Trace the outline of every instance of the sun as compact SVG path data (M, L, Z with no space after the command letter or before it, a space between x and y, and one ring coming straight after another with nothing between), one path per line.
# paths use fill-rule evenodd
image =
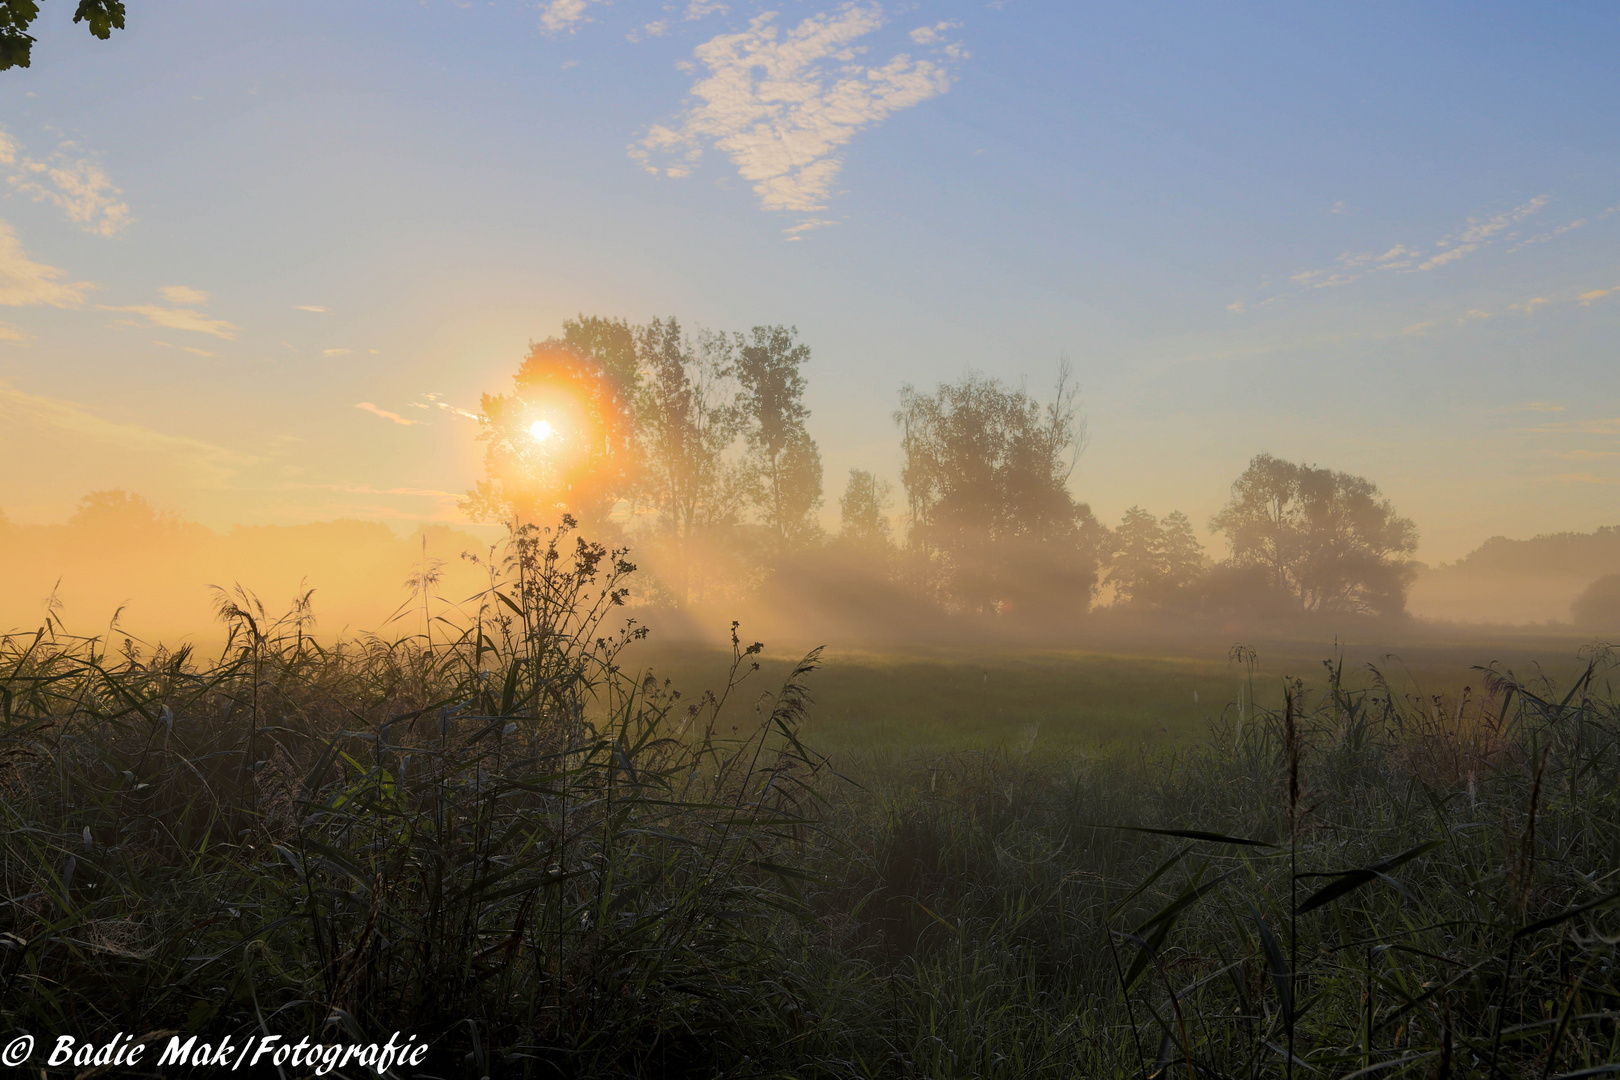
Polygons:
M529 433L536 442L545 442L555 433L551 424L544 420L536 420L529 426Z

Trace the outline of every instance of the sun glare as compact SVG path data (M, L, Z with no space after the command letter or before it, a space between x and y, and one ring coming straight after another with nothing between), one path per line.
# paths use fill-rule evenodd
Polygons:
M532 438L537 442L546 442L553 434L553 428L546 420L537 420L530 425L529 432Z

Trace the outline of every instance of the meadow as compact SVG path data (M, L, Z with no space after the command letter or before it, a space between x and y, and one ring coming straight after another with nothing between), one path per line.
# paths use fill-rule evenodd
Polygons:
M1196 643L1157 657L1143 650L767 654L739 630L725 653L660 644L621 622L629 568L599 548L527 534L476 622L453 634L325 643L308 633L307 611L276 617L243 594L221 600L231 642L218 659L73 637L57 625L0 644L0 883L0 1025L5 1033L281 1035L342 1042L403 1029L433 1044L433 1076L1128 1077L1577 1077L1619 1072L1620 720L1607 650L1563 642L1409 641L1401 650L1317 642Z

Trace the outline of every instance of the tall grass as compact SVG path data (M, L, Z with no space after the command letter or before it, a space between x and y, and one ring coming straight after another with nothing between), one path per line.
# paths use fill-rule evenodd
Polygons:
M769 978L775 939L756 925L802 914L792 877L810 830L816 762L795 740L811 656L779 692L746 709L733 700L759 648L736 640L729 686L693 700L616 662L638 628L609 629L633 567L618 553L579 541L566 530L519 533L470 627L447 643L369 641L324 648L307 633L307 608L275 621L250 596L221 596L231 642L218 663L200 664L185 652L110 659L96 642L66 639L51 625L30 639L0 642L0 751L4 756L0 1001L6 1027L83 1036L164 1029L342 1038L410 1030L438 1045L438 1072L663 1075L756 1055L793 1024L797 992Z
M1564 691L1491 667L1459 701L1399 692L1377 668L1358 675L1331 661L1313 683L1289 680L1278 711L1256 708L1252 685L1195 746L1041 759L1031 750L827 763L800 742L814 653L771 695L750 689L759 648L735 636L726 686L688 698L625 662L641 628L622 619L631 565L565 530L517 535L476 612L411 639L322 645L308 633L308 604L277 620L245 594L220 598L231 644L217 660L69 638L58 627L0 643L0 1026L39 1033L190 1032L355 1038L408 1029L434 1045L433 1076L1094 1077L1565 1077L1619 1071L1620 716L1600 651Z

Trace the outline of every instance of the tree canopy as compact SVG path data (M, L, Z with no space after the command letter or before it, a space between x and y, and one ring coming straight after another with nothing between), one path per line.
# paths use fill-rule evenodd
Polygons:
M902 433L902 478L910 514L909 542L918 554L936 564L945 596L955 605L980 612L1085 611L1096 582L1096 523L1088 507L1074 501L1066 484L1083 441L1083 426L1075 412L1076 393L1064 364L1052 400L1043 405L1026 394L975 373L926 395L907 384L901 391L901 407L893 416Z
M1288 462L1264 453L1255 456L1246 471L1233 483L1231 501L1211 520L1211 528L1225 534L1231 546L1233 565L1264 567L1272 587L1287 595L1301 612L1392 615L1404 613L1406 588L1415 572L1408 556L1417 548L1417 530L1412 520L1399 516L1371 481L1345 473Z

